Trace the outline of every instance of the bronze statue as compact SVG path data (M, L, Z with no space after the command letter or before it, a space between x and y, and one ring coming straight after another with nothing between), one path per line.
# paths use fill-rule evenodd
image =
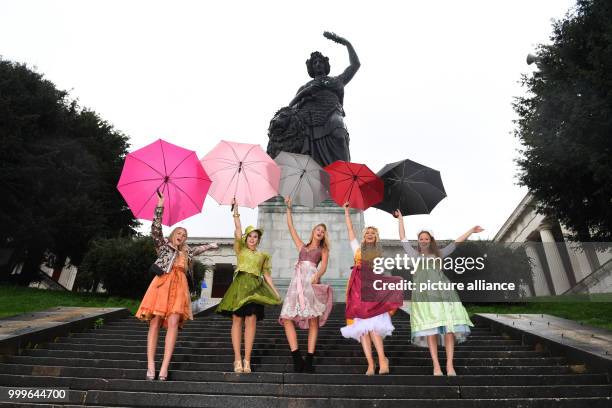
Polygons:
M359 68L360 63L356 53L349 41L333 33L325 31L323 35L334 42L347 46L350 64L338 77L329 76L330 68L329 59L317 51L313 52L306 63L308 73L313 79L300 88L295 96L288 106L279 110L272 119L268 131L269 141L267 149L268 154L274 158L281 151L311 155L320 165L325 166L337 160L350 161L349 142L349 135L343 120L345 114L343 109L344 87L353 77Z

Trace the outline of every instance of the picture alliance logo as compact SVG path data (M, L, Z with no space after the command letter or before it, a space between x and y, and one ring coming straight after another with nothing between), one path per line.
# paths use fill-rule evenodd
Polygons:
M408 271L414 275L418 270L427 269L435 269L449 271L453 271L457 274L462 274L467 271L482 271L485 267L486 254L479 257L467 257L445 258L420 256L418 257L411 257L406 254L402 255L398 254L394 257L379 257L374 259L373 266L373 272L377 274L382 274L386 271Z

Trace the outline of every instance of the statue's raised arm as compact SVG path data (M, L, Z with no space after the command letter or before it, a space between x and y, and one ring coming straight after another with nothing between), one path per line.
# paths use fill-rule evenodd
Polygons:
M356 52L354 48L350 42L344 38L332 32L325 31L323 35L327 38L339 44L346 46L349 54L349 66L345 69L343 73L338 76L342 81L345 86L353 77L360 67L360 62Z
M329 58L317 51L311 53L309 58L306 62L307 73L311 79L300 87L288 106L281 108L272 118L268 131L269 141L267 151L270 156L275 157L281 151L311 155L313 159L323 166L329 165L337 160L350 161L349 140L349 135L343 119L345 115L343 106L344 98L344 87L353 77L360 67L360 62L354 49L348 40L333 33L325 31L323 36L337 43L346 46L349 54L350 65L338 76L329 76L330 72Z

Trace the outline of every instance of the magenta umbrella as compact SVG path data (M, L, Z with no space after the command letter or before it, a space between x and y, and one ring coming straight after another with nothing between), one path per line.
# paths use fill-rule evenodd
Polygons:
M273 160L262 149L259 145L222 141L205 156L201 160L202 165L213 181L213 185L209 194L220 204L231 204L234 197L239 205L254 208L259 204L278 194L281 170Z
M158 189L164 196L164 212L162 221L164 225L170 226L193 215L201 212L206 195L211 185L211 181L199 161L195 152L175 145L160 139L127 155L119 182L117 187L136 218L149 220L153 219L155 207L158 199L156 193Z

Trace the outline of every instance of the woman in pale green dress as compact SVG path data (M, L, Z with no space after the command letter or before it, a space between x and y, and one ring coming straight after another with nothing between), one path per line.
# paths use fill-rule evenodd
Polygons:
M256 249L260 242L264 230L248 226L243 236L237 202L234 205L233 215L235 224L234 247L237 259L237 264L234 279L217 308L216 312L232 318L232 326L231 333L234 356L234 371L240 373L251 373L250 361L256 330L256 322L264 318L264 305L279 305L282 301L280 295L271 278L271 255ZM244 322L245 345L244 359L241 359L242 327Z
M460 343L465 341L471 332L469 327L473 325L455 290L422 291L414 289L412 299L410 316L411 328L411 342L416 345L429 348L433 364L433 375L438 376L443 375L438 358L438 344L445 347L447 360L446 365L448 377L456 375L453 363L454 348L455 342ZM451 254L456 248L456 244L465 241L471 234L483 231L480 226L475 226L446 247L439 249L435 239L429 231L420 231L418 235L418 250L414 249L406 238L403 218L400 211L396 210L395 215L398 219L400 240L404 249L409 256L416 258L421 257L438 258L443 259ZM446 283L450 282L440 267L441 263L430 259L429 262L421 262L413 277L413 281L417 288L428 281Z

